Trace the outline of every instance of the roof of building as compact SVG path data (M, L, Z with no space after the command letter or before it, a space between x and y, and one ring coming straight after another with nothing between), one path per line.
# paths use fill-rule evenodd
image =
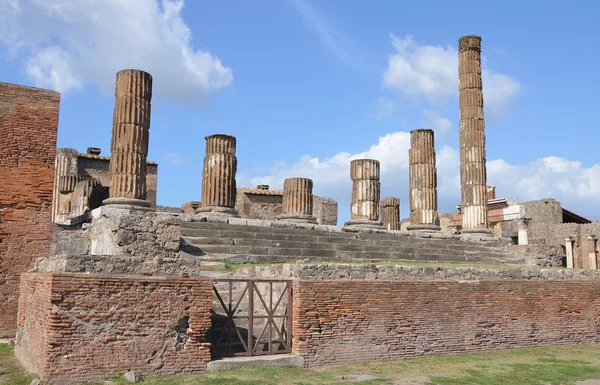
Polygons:
M592 221L574 213L566 209L562 208L563 219L563 223L591 223Z
M281 190L268 189L250 188L237 188L238 192L247 194L262 195L283 195L283 191Z

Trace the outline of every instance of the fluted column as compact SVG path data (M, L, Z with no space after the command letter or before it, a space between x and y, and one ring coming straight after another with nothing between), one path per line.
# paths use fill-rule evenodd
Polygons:
M115 92L115 105L113 117L113 127L111 143L110 174L110 183L109 198L102 203L126 207L150 207L150 202L146 200L147 196L146 175L146 161L148 152L152 88L152 77L149 73L139 70L128 69L117 72Z
M395 197L387 197L381 200L381 219L383 223L383 227L389 230L401 230L400 217L400 199Z
M61 222L65 220L70 213L70 194L74 189L75 185L79 180L77 173L78 150L69 148L58 148L56 153L54 178L53 197L52 222Z
M197 210L198 213L206 213L212 215L234 216L238 214L235 210L236 194L236 182L237 160L235 155L236 149L236 138L232 136L219 134L206 137L206 154L204 160L204 164L202 178L202 199L201 206Z
M353 182L351 209L351 220L345 223L345 226L362 227L370 227L381 228L383 223L379 221L380 180L380 165L379 161L371 159L358 159L351 161L350 167L350 175Z
M459 66L460 140L460 156L462 233L492 233L488 227L487 185L483 100L481 69L481 39L478 35L462 36L459 40Z
M284 180L283 201L283 213L277 218L280 220L300 222L316 223L316 219L313 215L313 197L312 193L313 185L313 180L306 178L289 178Z
M411 131L411 147L409 151L409 184L410 192L409 196L410 214L410 226L406 229L410 230L429 231L440 231L438 212L437 209L437 182L436 159L434 144L434 134L433 130L427 129L418 129Z

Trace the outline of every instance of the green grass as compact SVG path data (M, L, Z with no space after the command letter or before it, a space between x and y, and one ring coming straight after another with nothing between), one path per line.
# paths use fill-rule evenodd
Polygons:
M363 363L351 365L313 369L287 368L249 368L197 375L159 376L145 378L143 385L321 385L330 384L339 385L353 383L342 379L337 376L352 374L370 374L381 378L377 380L360 382L365 385L388 385L401 384L408 380L413 384L436 385L573 385L578 381L589 379L600 379L600 345L581 345L575 346L522 349L504 352L448 356L434 356L383 362ZM15 385L28 385L35 377L24 372L13 357L11 346L0 344L0 384ZM129 383L121 378L115 378L111 381L116 385L125 385ZM88 385L102 385L104 381Z

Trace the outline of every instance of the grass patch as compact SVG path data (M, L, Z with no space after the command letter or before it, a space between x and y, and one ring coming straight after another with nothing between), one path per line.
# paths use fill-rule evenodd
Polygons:
M383 362L366 362L352 365L310 369L284 367L276 368L265 367L237 369L221 372L196 375L156 376L145 378L143 384L149 385L340 385L353 383L337 377L352 374L370 374L381 378L360 383L364 385L391 385L403 383L410 380L412 384L435 385L572 385L579 381L589 379L600 379L600 345L580 345L572 346L525 349L502 352L448 356L434 356ZM15 385L28 385L36 376L25 373L14 358L11 345L0 344L0 384ZM125 385L130 384L121 377L112 379L113 385ZM90 385L103 385L105 381L101 381Z

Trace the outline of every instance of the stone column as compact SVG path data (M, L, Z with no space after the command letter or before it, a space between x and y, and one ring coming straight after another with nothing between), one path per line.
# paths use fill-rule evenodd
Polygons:
M206 154L204 160L204 164L202 178L202 199L201 206L197 210L198 213L207 213L208 215L223 216L238 216L235 210L236 194L236 182L237 160L235 155L236 149L236 138L232 136L221 134L217 134L206 137Z
M593 235L591 235L587 237L588 243L588 265L589 269L596 270L598 269L597 262L597 237Z
M460 157L462 229L462 233L492 233L488 227L487 186L484 122L482 83L481 72L481 37L471 35L460 37L459 42L459 69L460 139Z
M379 221L380 180L380 165L379 161L371 159L357 159L350 162L350 175L353 182L351 209L351 220L345 223L345 226L376 228L381 228L383 223Z
M409 195L410 215L410 220L411 224L407 228L408 230L431 231L439 231L440 229L437 207L437 182L436 159L434 144L434 134L433 130L427 129L418 129L411 131L411 147L409 151L409 179L410 191Z
M113 127L111 143L110 172L110 181L109 198L102 203L128 208L149 208L151 204L147 199L146 170L146 162L148 151L151 108L152 86L152 77L149 73L139 70L128 69L117 72L115 92L115 105L113 117Z
M572 237L567 237L566 239L565 237L566 258L566 267L569 268L574 268L574 259L573 248L575 239Z
M519 218L518 220L517 218L518 232L518 245L528 245L528 233L527 226L530 220L529 218Z
M286 221L299 222L316 223L316 219L313 215L313 197L312 193L313 185L313 180L306 178L289 178L284 180L283 200L282 204L283 208L283 212L277 219Z
M70 148L58 148L56 153L54 179L53 197L52 222L62 222L66 219L70 212L70 195L73 191L76 183L80 180L77 175L78 150Z
M385 197L381 202L381 219L383 223L384 228L391 230L401 230L400 217L400 199L395 197Z

